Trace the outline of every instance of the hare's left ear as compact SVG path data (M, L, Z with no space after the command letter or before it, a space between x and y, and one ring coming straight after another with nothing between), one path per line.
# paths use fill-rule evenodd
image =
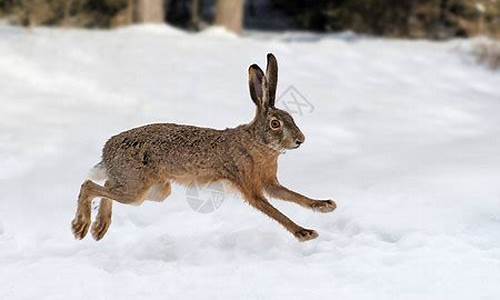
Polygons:
M274 108L275 102L277 88L278 74L278 68L277 61L275 57L272 53L268 53L270 54L267 54L267 60L266 75L268 86L267 85L268 94L267 105Z
M268 99L267 82L266 78L262 70L255 64L254 64L249 67L249 88L251 97L253 101L257 106L258 110L262 111L266 110L267 106Z

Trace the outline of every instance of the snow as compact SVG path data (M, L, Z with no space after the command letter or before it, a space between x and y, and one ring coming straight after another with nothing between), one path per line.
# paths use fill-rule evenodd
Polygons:
M63 30L40 28L30 30L0 25L0 299L167 299L227 298L232 299L333 299L498 299L500 271L500 131L500 75L474 63L465 53L474 43L473 39L441 42L376 39L348 34L330 35L248 32L241 39L216 28L197 34L160 26L133 27L109 31ZM195 212L186 201L186 187L174 186L172 195L163 203L147 202L138 208L114 203L112 226L103 240L97 243L88 236L82 241L75 241L70 230L79 188L89 169L99 161L101 148L108 137L128 128L154 122L173 122L223 128L250 121L255 110L247 91L247 67L254 62L264 66L266 52L276 53L280 67L278 94L291 86L313 106L293 116L307 138L301 149L287 152L280 160L280 178L284 185L318 199L335 198L339 208L331 214L315 213L282 201L272 200L277 207L302 226L319 231L319 239L300 244L281 227L234 196L227 196L220 208L210 213ZM287 92L277 104L282 107L293 99Z

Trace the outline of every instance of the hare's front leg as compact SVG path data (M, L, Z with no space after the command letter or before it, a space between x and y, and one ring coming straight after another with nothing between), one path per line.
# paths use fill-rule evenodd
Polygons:
M330 212L336 209L336 203L331 200L317 200L311 199L307 197L296 192L290 190L276 182L266 186L266 191L272 197L296 203L304 207L309 208L315 211L324 212Z
M290 219L273 206L262 196L257 195L253 194L245 194L246 199L251 205L265 214L278 222L283 226L291 233L300 241L305 241L313 239L318 237L317 231L312 230L303 228L295 223Z

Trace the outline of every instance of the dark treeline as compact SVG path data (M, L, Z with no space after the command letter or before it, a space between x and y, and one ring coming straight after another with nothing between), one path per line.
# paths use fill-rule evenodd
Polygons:
M0 0L0 13L12 23L28 26L47 25L51 26L112 27L141 22L166 22L179 27L195 30L214 23L225 25L231 30L238 31L242 28L273 30L293 29L326 32L349 30L361 33L376 35L417 38L442 38L472 36L482 34L498 37L500 33L500 1L489 0L312 0Z
M470 36L480 34L486 34L497 35L500 28L500 1L482 0L473 1L467 0L338 0L334 1L320 0L315 1L303 0L294 1L282 0L272 0L275 4L292 16L299 27L322 31L352 30L357 32L378 35L423 38L441 38L459 36Z

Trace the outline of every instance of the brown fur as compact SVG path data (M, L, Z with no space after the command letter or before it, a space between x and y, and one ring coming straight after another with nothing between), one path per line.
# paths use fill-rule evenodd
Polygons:
M298 128L289 114L274 107L277 78L277 63L273 54L268 54L268 64L265 76L257 65L252 65L249 70L249 83L251 96L257 107L256 116L251 123L228 129L220 130L173 124L151 124L123 132L111 138L104 146L101 165L105 170L108 179L103 187L89 180L85 181L81 187L76 215L72 223L73 233L78 240L84 238L90 226L91 200L96 197L102 197L99 212L91 230L93 237L98 241L104 236L111 222L112 200L127 204L140 205L146 200L161 201L170 195L171 182L183 184L227 181L240 191L244 199L252 206L278 222L302 242L319 236L314 230L305 229L295 223L270 204L264 194L302 205L315 211L326 212L332 211L337 207L332 200L314 200L281 186L277 178L277 158L284 150L297 148L304 140L304 136Z

